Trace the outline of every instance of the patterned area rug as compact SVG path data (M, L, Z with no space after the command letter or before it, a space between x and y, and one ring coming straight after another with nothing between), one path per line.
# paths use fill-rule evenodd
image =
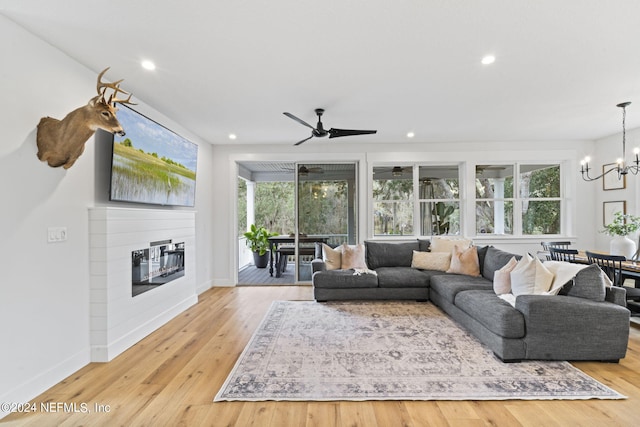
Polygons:
M532 361L504 364L490 351L431 303L362 302L330 303L276 301L272 306L237 362L214 401L249 401L278 400L299 401L358 400L493 400L516 399L619 399L624 397L578 370L567 362L546 362Z

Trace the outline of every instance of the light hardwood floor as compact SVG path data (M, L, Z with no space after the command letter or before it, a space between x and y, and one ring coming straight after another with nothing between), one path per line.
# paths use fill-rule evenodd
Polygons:
M138 343L111 362L90 364L33 400L39 405L44 402L67 404L86 404L91 413L72 412L43 413L12 414L1 420L0 424L27 426L181 426L344 426L635 426L640 425L640 330L633 326L627 356L619 364L597 363L578 363L574 364L591 376L629 397L625 400L547 401L473 401L397 402L211 402L273 300L312 300L312 290L309 286L263 287L214 288L202 294L199 303ZM109 412L96 412L96 405L109 405ZM557 325L564 328L572 325Z

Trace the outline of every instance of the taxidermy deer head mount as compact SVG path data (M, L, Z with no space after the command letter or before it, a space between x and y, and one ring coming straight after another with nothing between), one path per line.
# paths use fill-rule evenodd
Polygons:
M109 68L109 66L99 74L97 80L97 91L98 95L91 99L88 104L71 112L61 120L49 117L43 117L37 127L37 136L38 158L42 161L46 161L50 167L62 167L66 169L70 168L84 151L86 141L93 135L98 128L121 135L125 134L124 130L116 118L116 103L130 104L131 95L119 87L122 80L111 83L105 83L100 80ZM118 92L129 96L125 99L117 99ZM109 89L114 91L106 100L106 93Z

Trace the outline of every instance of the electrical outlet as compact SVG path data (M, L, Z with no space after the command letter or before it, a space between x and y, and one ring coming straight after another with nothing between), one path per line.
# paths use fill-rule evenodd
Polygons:
M56 243L63 242L67 240L67 227L48 227L47 239L48 243Z

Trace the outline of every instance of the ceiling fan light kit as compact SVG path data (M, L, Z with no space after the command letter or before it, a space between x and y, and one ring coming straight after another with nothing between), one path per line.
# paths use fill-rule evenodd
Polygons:
M295 143L294 145L297 146L314 137L324 137L329 136L329 139L338 137L362 135L367 134L373 134L377 133L377 130L366 130L340 129L332 128L327 131L324 127L321 118L325 110L318 107L315 112L318 117L318 124L314 127L301 119L290 113L286 112L282 113L286 116L303 125L312 129L311 136Z

